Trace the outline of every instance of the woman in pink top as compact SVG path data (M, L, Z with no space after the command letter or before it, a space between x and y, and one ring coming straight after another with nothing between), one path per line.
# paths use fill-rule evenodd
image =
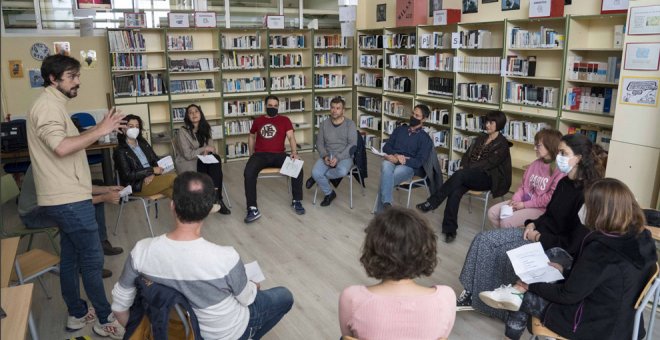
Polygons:
M554 163L562 135L559 131L552 129L544 129L536 133L534 140L534 147L537 159L529 165L523 176L523 182L510 200L492 206L487 213L492 226L505 228L516 227L522 227L525 221L529 219L535 219L543 214L559 181L565 174L555 168ZM501 218L502 206L508 206L504 211L508 210L507 217Z
M366 228L366 235L360 260L369 276L382 281L374 286L350 286L342 292L339 302L339 318L342 335L347 335L363 340L428 340L447 339L454 324L456 308L454 291L446 286L425 287L416 283L413 279L422 275L427 276L432 275L437 263L436 250L437 237L424 218L412 210L395 207L391 207L375 217Z

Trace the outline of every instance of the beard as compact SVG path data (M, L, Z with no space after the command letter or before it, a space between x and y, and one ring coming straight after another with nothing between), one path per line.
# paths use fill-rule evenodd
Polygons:
M77 92L79 88L79 86L76 86L68 90L68 91L63 88L58 84L56 87L60 92L69 98L74 98L77 96Z

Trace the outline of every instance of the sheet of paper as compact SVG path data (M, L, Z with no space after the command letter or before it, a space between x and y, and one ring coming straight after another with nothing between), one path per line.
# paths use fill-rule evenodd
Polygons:
M371 149L372 153L373 153L379 156L385 156L386 154L382 152L381 152L372 146Z
M295 160L290 157L286 157L286 158L280 170L280 173L287 176L295 178L297 178L303 166L304 162L303 160L297 159Z
M132 194L132 189L131 185L127 185L126 187L119 192L120 197L122 198L126 197L131 194Z
M211 154L207 154L209 155L198 155L197 157L205 164L212 164L219 163L216 157Z
M542 247L541 242L535 242L507 251L507 253L516 274L522 281L528 284L542 282L553 282L564 279L563 275L555 268L547 264L549 260Z
M355 22L343 22L339 25L341 25L341 31L342 37L353 37L355 34Z
M338 5L341 6L357 6L358 4L358 0L338 0Z
M339 21L342 22L352 21L356 21L356 6L346 6L344 7L339 7Z
M257 261L253 261L244 265L246 273L248 280L258 283L259 283L265 280L265 277Z
M163 173L167 173L174 170L174 165L173 160L171 156L166 156L157 162L159 167L163 168Z

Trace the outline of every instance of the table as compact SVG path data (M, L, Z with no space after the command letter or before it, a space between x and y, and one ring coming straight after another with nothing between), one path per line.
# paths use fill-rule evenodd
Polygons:
M33 283L11 287L0 288L0 303L7 316L0 320L0 339L14 340L25 339L29 314L30 310L33 287Z
M21 237L13 237L11 238L7 238L0 240L0 288L7 288L14 265L14 262L17 251L18 245Z
M651 232L652 238L656 240L656 241L660 241L660 229L659 227L655 227L645 226L645 228Z
M86 152L95 151L101 151L103 156L102 165L103 179L105 185L115 185L114 178L114 173L112 165L112 155L111 157L112 150L118 145L115 143L97 143L92 144L86 148ZM7 159L12 159L29 158L29 153L27 149L26 150L22 150L10 152L2 152L0 155L3 161Z

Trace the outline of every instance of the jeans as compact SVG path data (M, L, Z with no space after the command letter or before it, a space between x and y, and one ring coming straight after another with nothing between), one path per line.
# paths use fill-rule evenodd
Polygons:
M293 304L293 297L290 291L284 287L277 287L265 290L258 290L254 301L249 307L250 319L246 330L239 340L244 340L251 339L258 340L274 327L291 308Z
M87 304L80 297L79 275L81 275L86 294L92 304L101 323L107 323L107 318L111 312L110 305L106 297L102 277L102 271L104 259L99 234L99 227L95 219L95 212L91 199L62 205L42 207L47 215L60 227L60 244L61 248L60 277L61 292L68 309L68 314L78 318L84 316L87 312Z
M376 212L381 212L384 203L390 203L391 205L394 186L411 179L414 175L414 169L405 165L396 165L388 160L383 160L381 167L380 187L377 199Z
M326 165L323 159L318 159L312 170L312 176L316 182L319 188L326 196L332 194L332 189L329 180L332 179L341 178L347 175L353 165L353 160L349 158L337 162L336 166L333 168Z
M46 213L45 207L40 207L38 206L28 214L20 216L20 218L24 225L29 229L38 229L50 227L58 227L57 223L49 216ZM95 218L98 225L98 232L101 243L102 242L107 240L107 229L105 220L104 203L94 204L95 212Z
M256 185L259 172L265 168L272 167L281 167L288 156L284 153L274 153L260 152L252 155L249 159L244 170L244 186L246 198L246 207L257 207L257 200ZM297 178L291 178L291 187L293 196L293 200L301 201L303 197L302 187L304 175L303 174L303 170L302 168Z

